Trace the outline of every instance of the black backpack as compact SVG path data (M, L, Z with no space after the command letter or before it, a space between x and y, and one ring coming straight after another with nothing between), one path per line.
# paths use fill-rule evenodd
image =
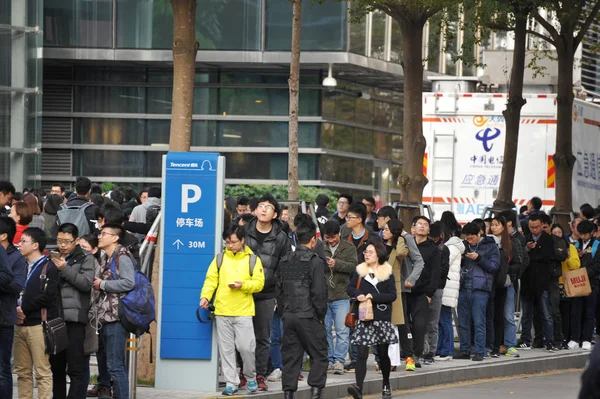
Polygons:
M161 210L161 206L157 205L152 205L147 209L146 216L146 223L152 225Z

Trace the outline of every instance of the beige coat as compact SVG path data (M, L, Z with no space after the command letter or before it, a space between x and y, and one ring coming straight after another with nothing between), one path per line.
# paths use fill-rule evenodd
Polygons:
M396 247L391 252L388 259L388 262L392 267L397 293L397 299L392 305L392 323L395 325L400 325L405 324L404 313L402 298L401 268L403 259L409 254L409 250L403 237L399 237Z

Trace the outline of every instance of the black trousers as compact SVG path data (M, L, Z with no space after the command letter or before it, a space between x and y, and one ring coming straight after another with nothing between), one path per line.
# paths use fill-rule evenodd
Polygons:
M282 390L296 392L298 385L298 376L301 370L304 351L307 352L310 358L310 370L307 381L309 386L317 388L324 388L326 383L328 363L328 344L326 330L324 324L314 319L299 318L292 313L286 313L283 317L283 339L281 348L283 365L282 376Z
M405 324L397 325L400 345L401 355L406 358L414 358L413 342L413 338L409 323L410 317L408 311L408 301L406 293L402 293L402 300L404 316Z
M494 313L493 311L494 319L494 346L493 350L499 350L500 346L504 344L504 309L506 298L507 288L496 288L495 292L494 303Z
M571 314L571 310L572 302L570 298L561 298L560 303L560 307L562 326L562 330L564 341L570 342L571 338L570 326Z
M429 303L426 297L425 293L408 293L407 296L408 314L410 318L410 328L412 332L413 346L415 356L419 358L423 356L424 342L429 314Z
M559 347L563 344L564 338L562 327L562 316L560 308L560 291L558 282L558 278L553 277L549 287L549 298L551 307L551 311L553 322L554 345Z
M66 322L68 338L68 346L66 350L56 355L50 356L50 362L53 375L53 399L78 399L85 398L87 389L87 385L84 371L85 365L84 344L86 325L82 323ZM70 388L67 396L66 385L66 376L68 375L70 379Z

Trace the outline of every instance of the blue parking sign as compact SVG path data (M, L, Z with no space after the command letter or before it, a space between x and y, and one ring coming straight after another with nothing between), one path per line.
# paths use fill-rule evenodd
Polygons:
M189 389L200 389L198 378L181 378L195 368L201 375L216 374L216 343L213 338L212 324L203 324L197 320L195 311L199 303L200 293L208 268L216 253L221 251L221 235L223 218L224 158L215 153L188 152L184 153L170 152L163 157L163 217L161 240L162 255L161 262L159 312L159 347L157 363L157 384L166 387L187 385ZM212 390L213 378L208 378L209 383L208 390ZM163 369L167 375L159 376L158 369Z

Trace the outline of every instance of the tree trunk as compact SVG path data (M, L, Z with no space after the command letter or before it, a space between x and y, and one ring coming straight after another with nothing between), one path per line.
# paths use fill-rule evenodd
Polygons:
M291 54L289 85L289 144L288 167L288 200L298 200L298 138L299 124L298 120L299 100L299 86L301 43L302 0L293 0L293 14L292 31ZM289 221L292 226L294 218L298 211L298 207L293 205L289 207Z
M403 61L404 83L403 156L404 156L403 171L401 177L401 202L411 204L422 204L423 187L427 184L427 179L423 174L423 163L426 141L423 135L422 114L423 70L422 38L423 34L423 24L418 21L409 21L405 20L401 23L403 38ZM418 209L401 208L401 218L405 224L410 223L413 217L420 214Z
M556 175L555 194L555 203L554 210L561 212L571 212L573 209L572 198L572 173L576 158L573 154L572 149L572 112L574 96L573 91L573 74L574 56L575 48L573 48L572 40L563 40L564 45L558 48L558 70L557 116L556 149L553 158L555 166ZM558 216L558 222L564 226L568 226L569 216ZM566 38L573 37L572 32L561 33L561 36Z
M499 188L496 200L494 202L494 207L502 209L511 209L515 206L512 199L516 164L521 113L522 107L526 104L526 100L522 97L525 64L526 48L526 39L527 13L523 13L515 12L515 48L513 52L513 58L507 107L503 112L505 118L506 132L504 152L504 160L501 172L501 176Z
M173 12L174 25L173 42L173 65L174 71L173 82L172 113L169 151L190 151L195 75L195 60L199 45L195 38L196 0L170 0Z

